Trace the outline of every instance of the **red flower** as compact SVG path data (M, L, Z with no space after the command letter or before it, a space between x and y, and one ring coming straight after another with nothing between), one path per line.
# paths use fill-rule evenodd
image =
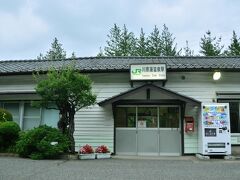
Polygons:
M79 152L81 153L79 154L89 154L94 153L94 151L92 147L93 146L91 146L87 144L81 147Z
M95 151L97 153L106 153L110 152L107 146L103 145L102 145L98 147L97 147Z

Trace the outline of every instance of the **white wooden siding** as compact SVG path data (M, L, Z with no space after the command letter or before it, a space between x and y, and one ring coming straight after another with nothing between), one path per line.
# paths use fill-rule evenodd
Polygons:
M196 99L203 102L211 102L216 99L216 91L239 91L240 87L240 73L222 72L222 78L218 81L212 81L212 73L208 72L168 72L167 75L168 80L165 87L179 93ZM76 113L75 120L75 134L76 150L79 150L80 145L89 144L96 146L103 144L108 145L113 150L114 133L113 124L113 117L111 105L104 108L100 107L96 104L96 105L83 109ZM94 81L93 90L97 96L97 102L98 102L119 94L131 88L129 80L129 73L93 73L88 76ZM34 91L35 83L31 75L19 75L17 76L2 76L0 79L0 92ZM197 110L192 106L188 104L186 111L186 115L192 115L196 118L195 125L195 132L192 134L184 134L184 153L196 153L198 144L197 141ZM143 83L134 83L134 87L135 87ZM182 76L186 78L183 80Z
M184 95L194 98L202 102L207 103L211 102L216 101L216 91L240 91L240 73L234 72L222 72L222 76L219 81L215 81L211 78L213 73L209 72L183 72L179 73L168 73L168 81L165 87L172 90ZM197 130L198 132L197 124L199 115L197 113L194 109L194 107L188 106L186 110L186 115L192 115L196 119L195 124L195 132L192 134L188 134L184 133L184 153L197 153L198 141ZM232 136L232 143L236 143L236 136ZM185 76L184 80L180 77Z
M114 123L112 109L111 104L103 108L98 106L99 105L96 105L83 109L76 113L75 118L75 131L74 136L75 137L76 151L81 145L89 144L95 147L101 145L107 145L113 152L114 136ZM130 85L127 74L123 74L123 77L113 74L94 74L89 77L94 81L93 88L94 93L97 95L97 103L111 97L119 94L129 89Z

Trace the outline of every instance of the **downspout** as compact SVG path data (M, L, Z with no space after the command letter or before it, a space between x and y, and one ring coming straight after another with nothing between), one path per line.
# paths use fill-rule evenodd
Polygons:
M184 143L185 145L184 140L184 119L186 106L186 102L183 102L181 105L181 154L184 155L185 154L184 151Z

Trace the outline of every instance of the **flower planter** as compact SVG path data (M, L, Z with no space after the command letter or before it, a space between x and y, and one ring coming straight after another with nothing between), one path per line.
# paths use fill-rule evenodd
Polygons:
M107 159L111 158L111 153L96 153L96 158L99 159Z
M96 157L94 153L90 154L79 154L79 159L84 160L89 160L97 158Z

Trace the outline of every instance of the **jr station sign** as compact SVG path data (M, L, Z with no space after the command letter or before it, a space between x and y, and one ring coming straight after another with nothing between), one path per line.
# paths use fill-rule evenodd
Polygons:
M166 80L166 64L132 64L130 67L130 74L131 80L135 81L142 80Z

